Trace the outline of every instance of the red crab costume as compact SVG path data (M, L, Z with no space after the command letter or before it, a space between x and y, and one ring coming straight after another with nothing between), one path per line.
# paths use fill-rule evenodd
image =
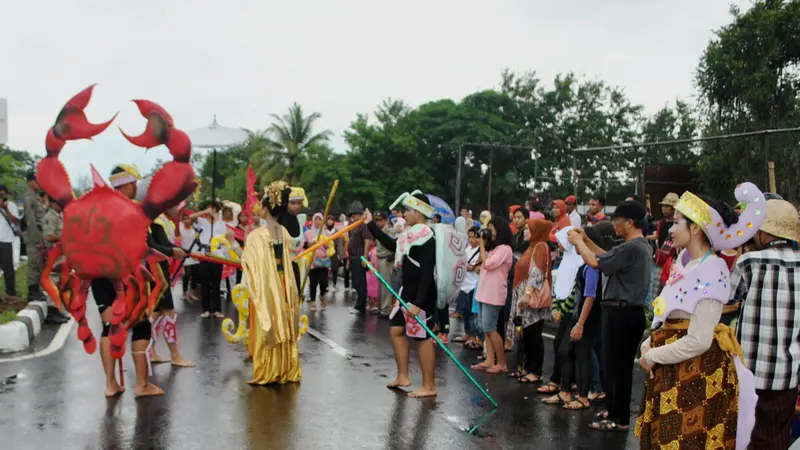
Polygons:
M66 307L78 323L78 335L88 353L94 353L97 345L85 315L87 298L91 281L100 278L109 279L113 284L116 296L112 305L112 318L108 334L113 358L119 358L124 354L128 329L142 320L146 309L151 312L167 283L158 269L158 262L165 260L165 256L147 247L148 226L157 217L189 196L196 188L195 175L190 163L191 143L186 133L175 128L172 117L160 106L148 100L134 100L147 124L143 134L132 137L122 133L134 145L148 149L165 144L174 159L157 171L141 204L129 199L105 183L92 167L94 188L79 198L75 199L67 172L58 157L67 141L92 138L105 130L115 118L100 124L91 124L83 112L91 97L94 85L80 92L64 105L46 139L46 156L38 163L37 180L43 190L63 207L63 229L61 241L50 250L41 278L41 285L59 308ZM60 266L61 281L57 287L50 278L56 261L63 256ZM148 280L157 283L152 290L148 289Z

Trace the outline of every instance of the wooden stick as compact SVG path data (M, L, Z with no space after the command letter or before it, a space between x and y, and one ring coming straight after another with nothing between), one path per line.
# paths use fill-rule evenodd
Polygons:
M339 180L335 179L332 188L327 201L323 216L323 220L318 228L316 237L314 242L317 242L321 235L336 192L338 188ZM303 295L304 289L309 278L310 274L310 268L307 268L305 274L303 281L300 288L300 297L302 302Z
M292 262L296 261L305 256L309 253L315 251L322 246L333 240L340 238L348 232L354 229L363 224L364 220L363 218L356 221L339 231L328 237L324 237L319 241L310 247L299 254L292 258Z

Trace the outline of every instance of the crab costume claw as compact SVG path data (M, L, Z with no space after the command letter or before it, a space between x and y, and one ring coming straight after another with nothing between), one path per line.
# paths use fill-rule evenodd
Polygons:
M39 163L37 167L37 181L45 192L52 197L63 207L74 198L69 177L62 163L57 159L67 140L90 139L104 131L113 121L117 117L116 113L109 121L97 124L90 123L87 119L84 110L91 98L94 86L93 84L70 99L63 107L59 113L55 123L48 131L45 144L47 154Z
M142 209L146 216L152 220L169 209L179 204L195 191L196 186L194 170L190 164L191 148L191 142L187 134L181 130L175 128L173 118L160 105L148 100L134 100L140 112L147 120L147 125L143 133L137 136L130 136L120 130L128 141L137 146L148 149L165 144L174 160L167 163L154 174L142 201Z

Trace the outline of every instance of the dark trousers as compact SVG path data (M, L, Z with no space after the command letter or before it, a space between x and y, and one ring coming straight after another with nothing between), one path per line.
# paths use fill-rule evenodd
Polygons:
M553 343L554 359L553 371L550 377L550 382L557 384L562 384L562 367L564 363L560 349L563 342L568 346L570 337L569 318L562 315L562 319L559 324ZM569 389L569 383L573 380L566 378L563 384Z
M645 325L644 313L642 308L602 308L602 327L604 378L603 382L606 395L606 405L608 412L608 419L620 425L627 426L630 421L630 409L633 369L635 357L643 336Z
M310 289L310 297L313 302L316 298L317 286L319 286L319 292L320 290L319 298L322 299L326 294L328 287L328 268L323 267L311 269L309 273Z
M204 261L199 263L201 276L200 280L201 300L203 311L212 313L221 311L220 287L222 274L222 265Z
M523 329L523 335L525 358L525 369L528 373L541 376L544 357L544 344L542 332L545 321L541 320Z
M355 305L355 309L362 311L366 310L367 289L366 270L361 264L361 260L357 260L351 264L352 285L357 294L357 300Z
M748 449L757 450L784 450L788 448L795 407L798 395L798 388L793 388L786 390L779 391L763 390L757 389L758 400L756 407L756 417L755 426L751 435L751 439Z
M449 334L450 324L449 307L445 306L444 308L438 310L438 315L439 331L440 333Z
M510 317L510 313L513 295L513 289L510 287L513 286L513 277L514 277L516 261L513 261L511 269L509 270L507 286L508 286L506 300L505 304L498 318L497 330L504 343L507 338L512 340L513 336L506 336L507 324Z
M343 268L342 273L343 280L344 284L344 288L346 289L350 288L350 285L351 277L349 264L345 260L342 265Z
M188 293L190 289L192 292L196 291L198 284L199 280L198 275L199 264L195 264L188 266L184 266L184 272L182 277L182 281L183 293Z
M331 286L336 287L339 269L342 265L341 261L340 263L338 253L331 258L331 273L332 277Z
M567 326L559 347L559 357L561 364L561 375L563 380L575 380L578 388L578 396L587 397L589 393L593 367L591 357L599 331L599 323L592 323L588 320L585 326L582 338L577 341L573 341L570 335L571 331L579 319L573 316L569 318ZM561 392L571 392L570 382L561 382Z
M15 272L13 262L13 248L12 243L0 242L0 268L3 272L6 289L6 293L10 296L16 296L15 277Z

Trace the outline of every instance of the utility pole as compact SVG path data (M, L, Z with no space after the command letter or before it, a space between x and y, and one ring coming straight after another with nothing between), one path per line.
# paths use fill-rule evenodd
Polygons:
M458 215L460 214L461 204L460 194L461 190L462 167L464 158L463 151L463 144L459 146L458 150L457 165L456 181L455 194L455 214Z
M491 212L492 211L491 207L492 197L492 174L493 152L494 148L490 148L489 158L488 173L488 206L487 210Z

